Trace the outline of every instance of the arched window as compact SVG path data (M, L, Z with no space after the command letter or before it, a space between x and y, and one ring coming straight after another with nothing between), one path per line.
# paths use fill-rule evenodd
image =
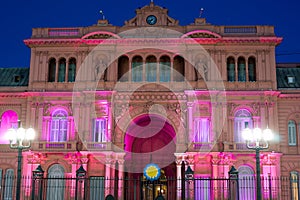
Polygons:
M52 115L51 125L50 136L49 138L50 142L63 142L67 140L68 122L67 116L68 118L68 116L66 111L62 110L56 110Z
M148 56L146 59L146 81L151 82L156 82L157 76L156 77L157 71L157 61L155 56Z
M65 58L61 58L59 61L58 76L58 82L65 82L66 66L66 60Z
M242 136L242 131L246 128L252 128L253 126L252 116L250 112L249 111L245 109L241 109L236 112L234 118L234 141L237 142L244 142L244 140Z
M64 200L65 186L64 174L65 172L63 167L59 164L55 164L51 166L48 171L48 179L49 177L47 184L47 199L53 199L60 200Z
M253 169L248 166L244 165L243 165L238 168L239 176L239 199L248 200L254 200L256 199L255 190L256 192L255 182L254 173Z
M243 57L239 57L238 60L238 81L241 82L245 82L246 80L246 72L245 59Z
M160 59L159 63L159 67L160 73L159 71L160 77L159 76L160 82L169 82L171 79L171 65L170 58L167 56L162 56Z
M143 60L141 56L135 56L132 60L132 70L131 68L132 74L132 81L135 82L139 82L143 81Z
M248 80L251 81L256 81L256 61L254 57L250 57L248 60Z
M51 58L49 61L48 72L48 82L55 82L56 70L56 60L55 58Z
M233 57L229 57L228 59L227 57L227 80L232 82L235 81L235 61Z
M290 176L291 192L291 199L294 200L299 200L300 196L299 195L299 173L295 171L291 171L293 172L290 172Z
M211 141L210 128L210 122L208 118L196 118L194 122L194 141L195 143L200 142L209 142Z
M73 82L75 81L76 73L76 60L75 58L71 58L69 61L68 74L68 82Z
M129 73L128 75L129 69L129 58L126 56L121 56L118 60L118 80L122 82L124 82L129 80Z
M184 58L183 58L180 56L176 56L174 59L173 70L174 68L173 73L173 80L176 81L183 81L184 79L184 73L185 63Z
M18 116L16 112L11 110L8 110L4 112L1 117L0 134L0 143L4 144L8 144L9 143L6 137L7 137L6 134L7 130L11 128L18 128L19 124Z
M294 146L297 145L297 138L296 129L296 125L295 121L291 120L289 120L288 123L288 142L290 146Z
M5 178L4 183L4 194L3 199L6 200L12 200L13 198L14 179L14 170L12 169L7 169L5 175L4 180Z

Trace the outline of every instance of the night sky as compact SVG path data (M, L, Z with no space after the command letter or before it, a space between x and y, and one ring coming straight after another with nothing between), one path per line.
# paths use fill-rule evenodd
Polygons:
M7 0L0 3L0 17L1 29L0 33L1 41L1 54L0 67L29 67L30 61L30 50L22 41L31 37L31 32L32 28L43 27L82 27L96 24L101 17L98 11L103 10L105 16L112 25L122 26L125 21L134 17L136 8L145 6L150 3L150 0L130 0L126 1L122 0L54 0ZM194 22L195 18L199 17L200 9L205 8L202 17L206 18L207 22L214 25L271 25L275 26L275 34L283 38L283 42L276 48L276 62L295 62L300 63L300 0L294 0L281 1L277 0L230 0L226 1L222 0L186 0L182 1L178 0L154 0L155 4L169 9L169 16L178 20L180 25L187 25Z

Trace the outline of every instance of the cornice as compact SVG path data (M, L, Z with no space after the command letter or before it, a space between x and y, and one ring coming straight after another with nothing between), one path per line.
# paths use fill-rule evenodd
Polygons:
M117 94L114 96L114 100L119 101L129 100L144 101L164 101L166 100L170 101L187 100L187 96L185 94L181 93L176 94L174 93L169 93L161 92L163 93L158 92L154 93L144 92L142 93L134 93L130 94L126 93L121 93Z
M213 44L245 44L276 45L280 44L283 38L277 37L224 37L222 38L132 38L110 39L95 39L73 38L69 38L61 39L63 38L53 39L28 39L24 40L25 45L32 47L36 46L59 45L79 45L83 44L90 45L97 45L103 43L106 45L125 45L129 44L132 45L163 44L168 44L166 45L175 44L202 44L206 45Z
M280 93L279 98L292 99L299 99L300 97L300 93L295 93L297 94L281 94Z

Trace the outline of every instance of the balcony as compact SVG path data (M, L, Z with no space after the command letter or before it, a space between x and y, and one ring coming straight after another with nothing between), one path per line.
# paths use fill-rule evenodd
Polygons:
M239 143L229 142L225 142L223 143L194 143L189 147L189 151L206 152L218 152L225 151L229 152L236 151L241 152L245 151L249 151L249 149L247 149L246 143Z
M56 152L76 151L77 151L76 144L77 146L77 142L76 141L62 142L52 142L44 141L40 141L38 142L34 142L32 145L31 150L37 151ZM88 142L84 142L82 147L82 151L107 151L112 149L112 143L108 143Z
M228 142L224 142L224 151L249 151L249 149L247 147L245 142L241 143Z

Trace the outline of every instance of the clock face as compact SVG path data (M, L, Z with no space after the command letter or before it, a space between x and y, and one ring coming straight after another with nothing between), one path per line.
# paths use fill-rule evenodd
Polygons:
M152 15L150 15L146 18L146 22L150 25L152 25L156 24L157 20L156 16Z

